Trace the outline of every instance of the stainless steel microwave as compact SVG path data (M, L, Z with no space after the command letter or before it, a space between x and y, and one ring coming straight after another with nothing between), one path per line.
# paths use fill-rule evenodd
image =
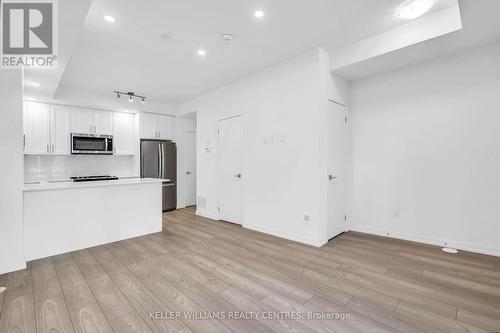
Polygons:
M71 154L76 155L80 155L84 154L91 155L113 155L113 135L83 134L71 133Z

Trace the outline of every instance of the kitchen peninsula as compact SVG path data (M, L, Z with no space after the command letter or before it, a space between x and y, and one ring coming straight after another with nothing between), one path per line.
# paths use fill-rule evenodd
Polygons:
M162 180L157 179L126 178L116 180L87 182L58 181L52 182L38 182L24 185L24 224L25 256L27 261L42 258L157 232L162 232Z

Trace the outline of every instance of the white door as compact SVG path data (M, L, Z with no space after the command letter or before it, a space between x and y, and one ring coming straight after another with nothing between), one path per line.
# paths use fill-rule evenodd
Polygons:
M51 108L50 124L51 128L51 150L52 154L61 155L66 155L70 154L70 112L69 107L65 106L53 105Z
M93 122L93 115L92 117L93 112L91 110L75 107L71 107L71 132L78 134L87 134L94 133Z
M241 116L237 116L219 121L219 139L218 152L217 175L217 194L219 217L222 220L238 224L242 224L242 176L242 164L243 132Z
M114 154L119 155L134 155L134 115L126 113L113 113L113 136Z
M327 197L327 230L329 239L338 235L346 230L346 225L345 218L347 207L346 192L347 186L347 169L346 165L347 161L347 140L346 107L330 102L327 118L327 161L328 175L325 175L325 181L328 182Z
M112 124L112 112L104 111L94 111L93 113L93 117L94 133L97 134L107 135L111 135L113 131Z
M163 140L172 140L173 137L172 132L172 117L168 116L166 116L158 115L156 124L157 124L158 137Z
M156 115L147 113L141 113L139 117L140 127L140 138L143 139L154 139L158 138L156 127Z
M196 132L192 131L187 131L185 134L185 150L184 154L185 160L184 159L185 171L185 206L192 206L196 205L196 151L197 147L196 140Z
M39 155L50 154L50 106L47 104L30 102L25 103L24 118L24 123L23 125L25 132L24 142L25 154L32 154Z

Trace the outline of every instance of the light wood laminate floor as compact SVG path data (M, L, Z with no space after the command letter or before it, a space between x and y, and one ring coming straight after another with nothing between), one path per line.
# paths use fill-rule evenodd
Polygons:
M351 232L342 235L319 249L244 229L238 226L194 216L194 209L185 209L164 214L164 232L57 256L29 263L28 269L0 276L0 285L7 285L7 291L0 295L0 332L198 332L202 333L245 332L478 332L500 331L500 258L462 252L454 255L444 253L435 247ZM348 314L346 320L326 319L309 320L298 315L317 314ZM219 316L219 319L187 318L189 314ZM230 314L247 315L247 319L228 318ZM164 319L151 319L151 313L161 315ZM286 317L288 312L298 316L293 318ZM275 318L263 318L274 314Z

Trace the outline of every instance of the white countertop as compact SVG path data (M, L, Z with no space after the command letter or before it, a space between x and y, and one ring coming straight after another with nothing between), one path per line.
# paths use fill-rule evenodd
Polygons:
M82 182L73 182L72 180L44 181L24 184L24 192L40 191L53 190L74 189L83 188L100 187L109 186L132 185L145 184L157 183L161 183L169 180L156 179L152 178L122 178L117 180L100 181Z

